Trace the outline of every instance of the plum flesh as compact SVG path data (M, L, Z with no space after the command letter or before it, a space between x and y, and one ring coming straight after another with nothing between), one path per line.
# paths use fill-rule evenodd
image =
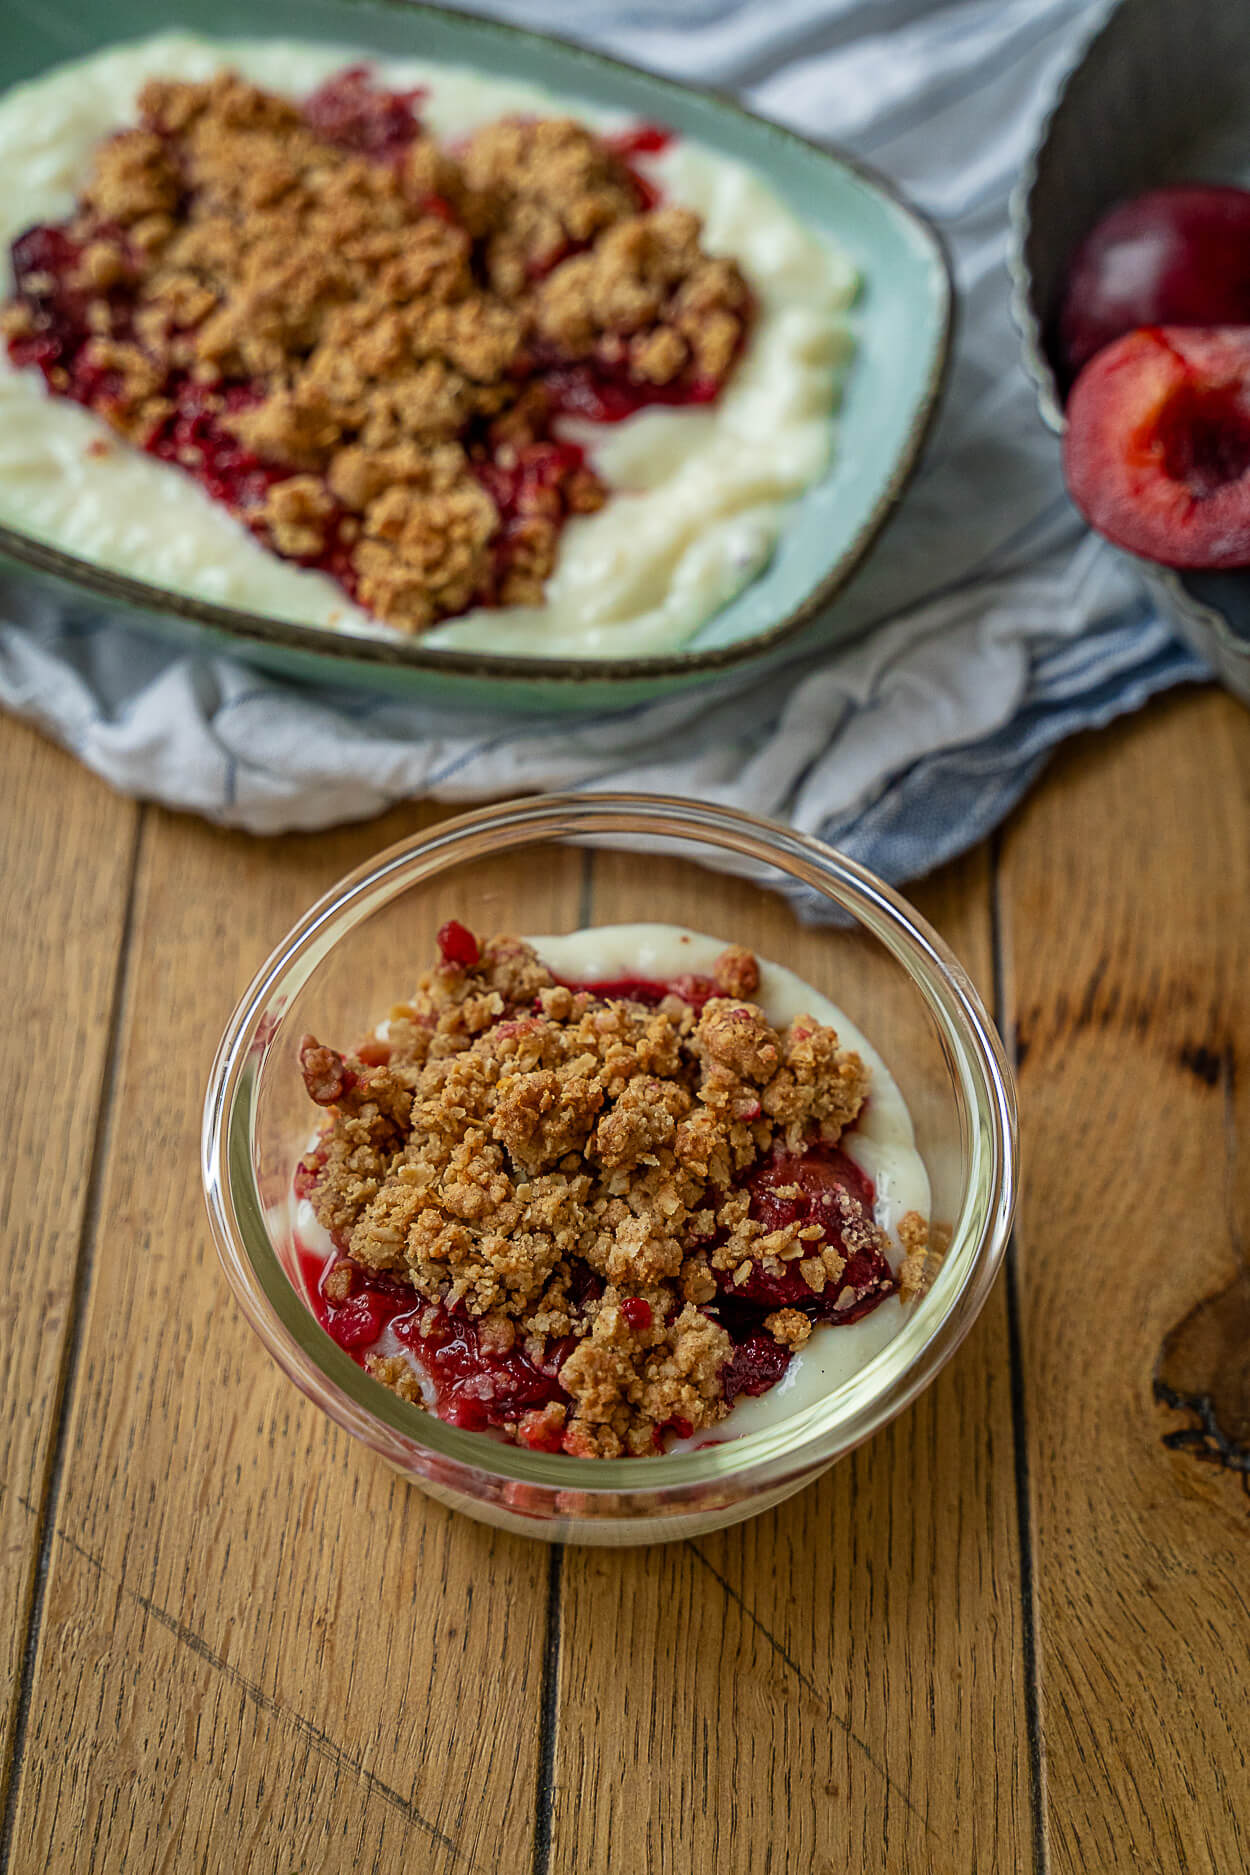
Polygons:
M1149 559L1178 568L1226 568L1250 565L1250 327L1217 330L1172 327L1135 330L1102 349L1081 372L1068 403L1063 469L1072 498L1093 527L1116 544Z

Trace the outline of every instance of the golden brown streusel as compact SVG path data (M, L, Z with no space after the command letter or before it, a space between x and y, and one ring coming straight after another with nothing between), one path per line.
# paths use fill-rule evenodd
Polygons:
M812 1330L811 1320L798 1309L787 1308L768 1314L763 1325L779 1344L796 1348L801 1347L810 1337Z
M616 221L588 251L561 262L537 291L536 320L538 334L574 359L595 357L606 363L627 365L632 378L664 386L685 375L699 381L719 381L730 368L741 337L748 301L746 286L734 263L710 258L701 250L699 218L688 210L670 206Z
M400 145L376 156L361 154L314 97L305 108L223 71L204 83L151 80L139 95L139 122L99 146L66 237L79 254L65 286L83 305L85 382L108 388L85 399L127 439L195 471L205 463L202 444L177 438L188 383L196 389L196 420L238 440L265 472L211 486L275 553L331 570L361 604L400 629L418 632L473 605L540 603L566 517L602 506L607 491L576 449L552 442L553 395L542 372L589 364L646 393L682 385L702 399L720 387L738 354L750 315L749 293L735 262L705 254L698 217L680 208L649 208L640 184L608 141L572 120L507 120L478 129L454 155L409 121ZM37 335L39 296L55 294L57 282L29 271L2 319L11 343ZM72 389L60 363L45 369L53 390ZM359 98L368 82L348 73L335 82Z
M492 287L507 298L520 297L534 279L544 275L573 248L589 244L606 229L637 214L638 200L624 167L600 138L571 119L529 120L516 117L482 127L468 139L461 156L462 181L476 207L478 225L487 231L487 264Z
M855 1289L840 1287L848 1257L884 1246L883 1236L850 1191L835 1190L840 1249L813 1223L768 1227L751 1214L750 1193L735 1181L769 1154L781 1181L811 1143L834 1145L861 1110L868 1083L863 1061L808 1015L777 1031L755 1004L725 991L759 988L758 962L740 946L722 952L702 1008L671 993L653 1007L558 983L526 942L502 936L484 944L474 965L444 962L423 976L412 999L394 1006L382 1040L347 1058L307 1037L300 1052L308 1093L332 1115L307 1165L316 1213L348 1261L332 1268L324 1294L342 1301L361 1272L402 1278L431 1306L474 1321L485 1352L521 1349L539 1365L551 1340L574 1340L558 1372L568 1403L529 1415L513 1436L558 1442L571 1454L609 1456L657 1450L661 1430L676 1424L695 1432L725 1417L724 1372L735 1348L724 1326L705 1311L725 1281L796 1269L809 1296L839 1310L857 1299ZM813 1326L801 1307L784 1306L762 1316L763 1330L785 1349L802 1347ZM412 1400L421 1394L404 1359L371 1360L369 1370ZM909 1256L923 1255L923 1220L911 1212L902 1229ZM775 1181L770 1194L784 1202L800 1189Z
M929 1223L917 1212L909 1211L899 1221L898 1234L905 1253L899 1269L899 1294L905 1300L921 1297L931 1287L950 1242L950 1231L946 1227Z

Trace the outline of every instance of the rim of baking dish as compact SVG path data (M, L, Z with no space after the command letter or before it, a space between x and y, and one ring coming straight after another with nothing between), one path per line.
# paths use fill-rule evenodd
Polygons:
M389 10L448 21L485 37L557 48L576 62L627 73L676 96L703 96L784 142L813 152L848 171L894 206L928 246L935 269L937 340L923 390L897 458L876 503L833 566L775 624L728 645L642 657L584 658L526 656L422 647L421 640L350 634L197 598L94 564L0 522L0 555L66 581L88 593L150 613L159 612L231 637L375 668L380 675L392 667L462 678L545 681L572 686L606 680L655 680L724 673L795 636L847 584L867 556L902 497L934 423L953 345L954 285L950 260L938 228L885 176L835 144L816 141L756 113L719 87L688 85L566 37L458 11L423 0L379 0Z
M1016 1196L1018 1143L1014 1085L1000 1040L968 975L936 933L889 887L861 866L818 840L737 810L658 795L534 796L469 813L396 844L344 877L301 918L262 966L231 1017L211 1071L204 1113L202 1172L207 1206L225 1273L247 1318L287 1375L347 1429L403 1470L412 1471L414 1455L437 1454L451 1471L581 1493L591 1500L727 1481L771 1483L832 1460L867 1438L914 1399L957 1349L989 1294L1008 1242ZM761 1431L689 1452L644 1458L591 1459L532 1451L450 1426L387 1390L332 1341L298 1293L271 1238L253 1165L252 1136L264 1063L290 998L350 929L400 895L462 861L544 840L590 841L640 835L695 843L783 873L836 903L901 965L934 1021L958 1091L966 1164L965 1192L939 1272L921 1303L881 1352L823 1399Z

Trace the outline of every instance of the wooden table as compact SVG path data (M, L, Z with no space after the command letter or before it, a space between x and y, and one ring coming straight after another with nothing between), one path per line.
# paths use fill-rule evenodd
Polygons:
M967 1345L916 1407L804 1495L729 1532L650 1551L550 1550L459 1519L422 1498L332 1428L272 1368L227 1295L201 1209L196 1152L204 1081L224 1018L260 958L314 895L377 847L438 816L413 807L329 836L263 842L120 799L24 727L3 723L4 1385L0 1609L7 1680L5 1866L13 1873L488 1871L493 1875L785 1875L1244 1870L1250 1866L1250 1504L1244 1478L1165 1441L1188 1422L1152 1393L1162 1344L1205 1297L1234 1366L1250 1339L1250 714L1220 694L1191 692L1067 751L1002 836L914 893L993 999L1019 1061L1026 1169L1011 1265ZM733 915L731 881L709 927Z

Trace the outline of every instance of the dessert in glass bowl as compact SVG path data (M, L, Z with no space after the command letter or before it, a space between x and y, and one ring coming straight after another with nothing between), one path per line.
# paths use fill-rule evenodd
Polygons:
M13 292L4 315L8 355L0 374L0 518L82 558L188 593L354 632L424 634L445 647L577 655L639 654L677 646L765 565L793 499L825 470L855 271L746 167L665 130L459 68L402 60L363 67L335 47L260 41L219 45L172 33L70 65L0 100L0 234L12 244Z
M292 1193L302 1288L319 1322L374 1378L451 1425L552 1453L614 1459L690 1450L757 1430L824 1397L884 1348L929 1280L929 1185L904 1099L881 1058L841 1011L794 974L742 947L671 925L617 925L540 938L479 938L454 919L439 931L439 958L385 1021L346 1056L308 1034L299 1053L307 1092L329 1117L295 1168Z
M442 1504L523 1535L597 1545L661 1541L715 1528L779 1503L900 1412L953 1354L986 1298L1008 1236L1016 1179L1015 1099L1000 1044L968 978L935 933L890 888L823 844L735 810L638 794L535 797L478 810L417 833L362 865L303 915L259 970L227 1026L207 1088L201 1162L207 1205L226 1276L242 1311L281 1370L338 1426ZM830 1285L825 1228L819 1258L777 1257L782 1270L819 1259L828 1280L794 1301L770 1288L738 1302L725 1290L748 1257L727 1268L714 1218L671 1258L672 1273L637 1283L606 1266L564 1289L586 1322L593 1288L648 1302L668 1326L683 1265L709 1269L716 1293L696 1306L730 1335L747 1318L784 1374L760 1394L737 1393L730 1412L690 1432L665 1422L657 1449L634 1455L628 1437L637 1416L588 1422L618 1432L621 1456L577 1456L562 1449L569 1411L555 1452L496 1427L455 1424L403 1395L421 1390L420 1349L400 1340L378 1349L372 1320L347 1349L317 1319L368 1290L382 1292L384 1313L412 1318L431 1245L405 1228L390 1271L331 1278L353 1243L322 1235L312 1205L333 1104L353 1099L351 1047L365 1072L400 1061L415 1025L454 1038L459 989L496 968L536 970L519 938L505 966L478 933L549 932L527 943L572 997L567 1017L535 1011L518 979L515 1043L542 1036L553 1081L507 1086L497 1124L526 1151L539 1150L575 1027L590 1014L635 1030L662 1013L674 1074L652 1073L661 1095L630 1101L599 1144L623 1154L686 1097L695 1115L704 1074L697 1027L710 1011L756 1004L744 1023L762 1046L734 1141L750 1161L721 1175L732 1200L771 1156L783 1123L820 1148L818 1179L787 1173L785 1194L757 1179L769 1229L787 1226L807 1200L843 1234L849 1218L883 1255L892 1279L858 1320L822 1323L822 1305L842 1297L851 1256ZM435 1074L422 1124L441 1114L454 1134L466 1125L439 1083L483 1068L501 1010L476 995L483 1048L425 1048ZM668 1235L641 1226L649 1169L621 1167L620 1247ZM391 1101L393 1153L360 1162L373 1199L414 1131L412 1102ZM802 1014L829 1075L773 1073ZM906 1212L927 1218L939 1254L907 1266ZM447 974L444 1018L417 993L425 959ZM470 1336L455 1329L440 1382L466 1399L456 1370ZM364 1364L403 1353L400 1392ZM453 1197L462 1209L478 1205L476 1174ZM621 923L641 910L672 921L659 928ZM508 1274L494 1244L480 1278ZM764 1322L793 1308L812 1325L808 1337L795 1321ZM411 1177L428 1179L429 1155L415 1150ZM802 1078L808 1107L782 1114ZM561 1347L532 1349L559 1372ZM721 936L697 938L684 921L710 924ZM601 1056L587 1047L587 1097ZM852 1119L847 1107L854 1086L868 1095ZM519 1284L535 1266L529 1253L515 1264ZM704 1031L710 1091L714 1038ZM484 1216L451 1220L481 1233ZM388 997L408 1002L388 1018ZM536 1113L532 1146L521 1134Z

